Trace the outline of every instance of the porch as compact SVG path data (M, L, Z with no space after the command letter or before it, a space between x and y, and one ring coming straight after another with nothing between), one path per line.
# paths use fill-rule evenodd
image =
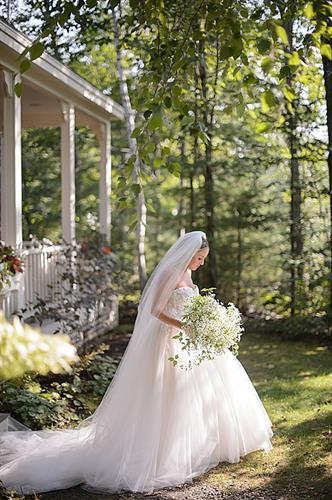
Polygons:
M60 245L46 245L36 248L23 241L22 224L22 164L21 135L22 129L57 127L61 130L61 236L67 244L75 243L75 127L84 126L89 127L94 133L98 141L100 152L98 206L99 204L99 230L106 242L111 243L111 123L117 120L123 120L123 111L122 107L81 77L46 53L32 63L31 69L22 76L23 88L22 98L17 97L14 90L15 84L20 81L18 56L31 43L29 39L5 23L0 20L0 143L1 153L0 160L1 182L1 240L21 252L25 262L25 271L20 275L16 275L11 287L4 294L0 295L0 306L7 317L11 317L15 312L33 303L37 296L44 298L52 297L57 285L61 265L62 251ZM116 304L111 314L116 323Z

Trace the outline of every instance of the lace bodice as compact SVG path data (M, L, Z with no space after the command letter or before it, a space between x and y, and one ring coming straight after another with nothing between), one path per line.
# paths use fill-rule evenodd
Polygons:
M194 288L190 287L180 287L173 290L170 297L165 310L166 314L179 320L181 320L184 312L184 305L187 298L191 296L195 296L199 294L199 290L196 284Z

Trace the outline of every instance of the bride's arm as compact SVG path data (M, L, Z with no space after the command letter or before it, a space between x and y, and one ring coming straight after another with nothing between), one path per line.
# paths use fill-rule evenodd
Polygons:
M174 326L181 329L182 327L182 322L162 312L161 312L157 318L167 324Z

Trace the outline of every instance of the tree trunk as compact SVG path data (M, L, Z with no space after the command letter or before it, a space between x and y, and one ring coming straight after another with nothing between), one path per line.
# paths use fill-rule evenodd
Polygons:
M303 243L302 218L301 200L302 200L300 173L297 152L297 144L296 127L297 123L296 102L293 100L293 111L287 111L287 138L290 155L290 185L291 195L290 218L290 232L291 254L290 270L291 284L291 317L296 314L301 296L301 290L303 286L303 275L304 271L303 258ZM293 50L293 19L285 21L284 26L288 36L289 44L288 52ZM293 77L289 76L286 83L292 88L294 88Z
M190 225L191 231L195 230L196 222L195 205L195 201L194 182L199 156L198 137L197 133L198 121L198 91L199 93L198 85L199 73L198 60L196 60L195 67L195 74L194 72L195 80L194 113L195 118L194 123L195 130L193 148L193 164L190 170L190 178L189 176L190 184Z
M236 255L237 263L237 268L236 266L237 271L236 294L236 303L237 307L240 307L241 297L241 290L242 268L242 241L241 224L242 218L241 209L236 210L237 220L237 257Z
M205 183L204 187L206 218L206 233L210 249L208 263L208 279L210 287L216 287L217 280L216 271L216 266L215 245L214 241L215 231L214 208L215 203L214 196L214 181L211 163L212 159L212 138L211 129L209 121L209 104L207 96L207 74L206 69L205 46L204 41L199 41L199 70L203 103L203 120L209 140L205 144L205 162L204 173Z
M184 164L186 163L186 159L185 155L186 151L185 135L182 135L181 140L181 157L182 165L180 177L180 187L179 200L178 217L180 233L180 236L186 232L186 219L185 215L186 215L184 199L184 184L185 180L184 171L185 171Z
M330 249L330 267L329 271L330 279L330 286L328 314L328 318L330 325L332 322L332 255L332 61L327 58L328 57L323 56L324 79L326 96L327 119L328 137L328 155L327 159L329 176L329 186L330 208L330 239L329 243ZM332 42L324 39L324 43L328 43L332 47Z
M290 161L291 173L291 197L290 220L291 255L291 315L295 316L301 287L303 281L303 240L301 214L301 183L298 158L297 157L297 141L295 128L296 126L296 117L293 115L289 115L289 146L291 157Z
M136 157L133 173L134 184L139 182L139 174L141 169L141 165L138 152L136 139L132 137L132 133L135 127L135 116L132 108L126 80L123 73L122 56L122 51L120 42L118 22L118 13L114 8L112 11L114 35L114 39L117 57L117 65L121 98L122 104L124 110L126 126L127 130L128 142L131 154ZM138 266L141 291L144 287L147 280L145 252L146 211L145 201L143 191L138 194L137 209L138 220L137 229L137 250Z

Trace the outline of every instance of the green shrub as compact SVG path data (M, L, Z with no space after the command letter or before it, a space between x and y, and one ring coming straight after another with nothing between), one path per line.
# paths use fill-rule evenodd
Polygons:
M0 411L11 413L16 418L24 424L33 429L74 427L93 412L106 390L116 371L117 363L112 357L102 354L109 346L101 345L98 349L82 356L77 364L73 368L71 373L65 374L41 376L36 374L30 374L18 379L14 379L3 383L0 392L1 399Z
M246 318L245 323L245 329L248 333L252 332L266 334L274 334L279 336L288 340L306 340L332 347L332 326L328 324L327 320L323 317L311 316L296 316L293 317L273 319L257 318Z

